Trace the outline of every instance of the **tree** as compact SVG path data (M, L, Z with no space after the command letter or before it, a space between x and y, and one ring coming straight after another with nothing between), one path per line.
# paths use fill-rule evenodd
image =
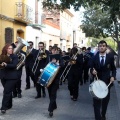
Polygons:
M90 20L94 20L98 17L92 17L93 19L86 18L86 20L83 28L86 33L87 36L97 36L95 37L104 36L102 37L110 36L112 37L114 41L116 41L118 48L118 59L117 66L119 66L120 65L119 61L120 57L120 22L119 24L120 18L120 0L60 0L60 2L61 3L57 4L57 0L44 0L43 5L43 7L47 7L49 9L57 9L62 10L68 8L68 9L72 6L73 6L75 10L80 10L78 9L82 6L86 9L88 9L93 8L91 9L91 13L92 15L92 11L96 10L96 6L99 6L98 9L99 7L98 12L100 12L104 14L104 18L100 17L100 19L96 19L98 20L93 24L91 25L94 25L94 27L88 24L90 23ZM89 29L89 33L87 30L87 25L89 25ZM103 27L101 23L101 22L103 22ZM94 29L95 26L97 29ZM100 8L101 11L99 11ZM107 16L107 20L106 18ZM105 25L106 23L106 27ZM110 28L109 26L110 24Z
M99 5L94 5L89 7L88 7L84 13L84 18L83 23L81 27L88 37L97 37L97 38L101 37L105 38L109 36L113 38L113 40L117 43L118 53L117 66L119 66L120 64L119 60L120 58L120 24L118 24L119 19L119 15L117 13L113 15L112 11L109 9L105 10L105 7L103 11L103 9L104 8Z

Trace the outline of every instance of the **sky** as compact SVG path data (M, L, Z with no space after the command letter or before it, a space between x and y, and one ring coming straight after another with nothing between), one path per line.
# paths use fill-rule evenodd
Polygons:
M74 18L73 21L75 26L78 26L82 24L82 22L81 22L83 19L83 13L85 10L82 6L79 11L73 11L75 10L71 7L70 11L74 14Z

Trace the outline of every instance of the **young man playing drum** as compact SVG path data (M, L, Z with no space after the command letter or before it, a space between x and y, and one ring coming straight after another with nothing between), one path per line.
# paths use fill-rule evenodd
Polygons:
M93 58L91 62L91 72L93 75L94 76L98 76L98 78L106 83L107 86L110 82L113 83L115 79L116 75L116 68L114 64L114 55L113 57L110 53L108 54L106 53L107 47L107 43L103 40L98 43L98 50L99 50L98 52ZM95 120L106 120L106 114L107 108L110 98L110 89L111 85L108 89L109 89L108 95L104 98L103 99L99 99L93 98L93 104L94 108Z
M54 79L50 86L48 88L49 97L50 101L48 109L49 113L49 116L52 117L53 116L53 112L56 108L57 109L56 99L57 95L57 90L59 86L59 76L60 76L58 72L57 75ZM56 59L56 58L53 57L52 59L49 58L48 62L51 62L60 65L58 66L63 66L63 61L61 55L60 57ZM55 46L53 46L51 51L52 53L53 54L49 56L49 57L53 55L59 55L57 54L58 52L58 48Z

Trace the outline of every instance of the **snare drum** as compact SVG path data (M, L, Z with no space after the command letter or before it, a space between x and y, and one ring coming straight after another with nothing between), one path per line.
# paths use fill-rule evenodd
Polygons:
M96 80L90 84L89 87L89 91L92 96L93 97L99 99L101 99L105 98L108 94L108 88L106 84L106 83L101 80Z
M46 65L48 66L46 66L41 74L40 78L38 82L39 83L43 86L49 87L51 83L52 83L58 72L60 67L58 67L60 66L54 63L51 63L51 62Z

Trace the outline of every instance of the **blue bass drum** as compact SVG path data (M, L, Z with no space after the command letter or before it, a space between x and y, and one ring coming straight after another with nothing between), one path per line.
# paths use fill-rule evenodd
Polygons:
M52 62L48 63L46 67L44 69L40 76L39 82L42 86L49 87L53 81L56 76L58 72L60 67L58 67L60 66L54 63L50 63Z

